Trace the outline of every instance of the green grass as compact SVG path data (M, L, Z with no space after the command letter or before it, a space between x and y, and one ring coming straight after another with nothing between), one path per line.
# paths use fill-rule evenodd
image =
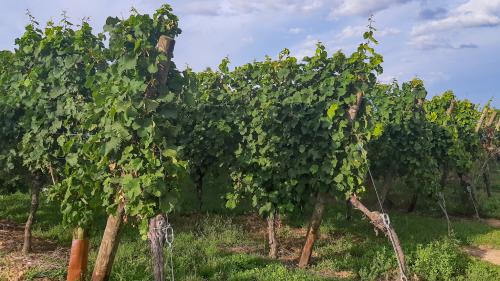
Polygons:
M269 260L265 256L265 236L249 235L240 221L243 208L234 215L223 208L222 192L207 197L203 215L186 215L193 212L194 199L187 187L183 206L188 206L179 210L170 218L176 232L173 251L173 258L176 280L320 280L380 280L396 271L397 265L391 245L381 233L376 236L372 226L357 211L353 211L353 217L349 221L345 219L345 209L343 204L329 206L321 228L324 237L317 242L314 249L317 254L310 268L304 270L296 268L294 263ZM446 221L438 217L390 212L392 222L402 243L411 272L428 281L453 280L489 281L500 280L500 267L465 256L458 248L462 245L484 245L500 249L500 231L481 223L464 220L453 220L453 237L448 239ZM152 280L147 241L142 241L137 231L129 223L123 229L121 242L113 267L112 280ZM43 198L34 232L35 236L52 240L63 246L70 246L71 231L60 224L61 216L57 208ZM29 204L29 195L16 193L11 195L0 195L0 219L6 219L20 223L24 222ZM308 209L284 218L285 227L279 231L279 239L303 241L298 237L294 237L293 227L307 226ZM28 273L29 280L45 277L55 280L65 280L65 264L51 269L35 268ZM105 216L99 217L91 233L91 248L89 269L93 268L105 221ZM343 277L335 277L335 272L351 272ZM236 249L250 249L250 251L230 251ZM209 184L220 185L216 180Z

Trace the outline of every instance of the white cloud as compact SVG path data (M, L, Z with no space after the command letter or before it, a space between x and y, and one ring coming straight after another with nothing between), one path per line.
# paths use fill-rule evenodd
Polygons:
M333 0L312 0L308 1L296 0L220 0L220 5L226 14L235 15L241 15L257 13L274 13L278 12L307 13L316 11L324 6L326 2L330 2Z
M361 39L364 32L368 30L368 27L363 25L353 26L348 25L335 37L339 40L343 40L348 39L354 37L358 37L356 38ZM375 33L375 37L382 37L394 35L398 34L401 32L399 29L390 27L385 27L387 28L382 28L377 30Z
M346 26L337 36L338 39L341 40L347 39L356 36L362 39L362 35L367 29L367 27L362 25L358 26Z
M246 36L248 37L244 37L240 40L244 43L245 43L249 44L254 42L254 38L251 36Z
M302 42L296 47L292 49L292 53L296 58L300 60L306 56L312 56L316 50L316 46L319 41L319 40L311 35L308 35L304 41Z
M418 25L414 26L411 32L412 38L409 44L419 49L426 50L440 48L456 49L477 48L477 44L473 43L450 43L451 39L450 32L454 32L454 36L463 29L472 28L500 26L500 0L469 0L464 3L452 9L442 18L428 21Z
M500 25L500 0L470 0L450 11L446 17L438 20L434 20L415 26L412 31L412 34L418 36L434 32L438 32L452 30L456 30L466 28L492 26L496 26Z
M368 16L377 12L387 9L392 6L407 3L413 0L342 0L337 2L331 13L331 18L337 18L343 16L352 16L356 15L363 16Z
M468 43L454 44L450 43L450 40L444 37L434 33L423 35L414 37L410 40L409 44L417 49L424 50L429 50L441 48L444 49L464 49L477 48L478 46L473 43Z
M189 1L184 5L180 6L180 11L186 14L190 15L213 16L218 16L222 14L222 10L221 7L220 2L216 1Z
M296 27L294 28L290 28L288 31L288 33L293 34L298 34L304 31L302 30L304 29Z

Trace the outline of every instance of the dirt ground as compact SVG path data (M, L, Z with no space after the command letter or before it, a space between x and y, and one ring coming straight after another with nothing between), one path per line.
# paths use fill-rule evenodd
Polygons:
M69 254L69 249L57 246L54 242L37 238L33 238L33 251L28 256L24 256L20 253L22 247L23 239L24 225L0 220L0 281L18 281L27 280L29 273L35 269L40 272L46 270L63 268L67 261ZM279 260L287 264L295 264L300 252L306 230L302 228L292 228L285 226L279 228L280 244ZM265 227L266 223L261 217L249 215L251 216L241 216L237 220L250 235L257 241L265 240L267 232ZM487 248L483 246L477 247L466 246L462 249L470 255L500 266L500 250ZM255 243L255 245L233 247L226 249L231 252L252 253L260 253L264 256L266 255L263 243ZM336 272L333 271L329 272L317 272L323 276L336 277L347 277L355 275L351 271ZM500 228L500 220L494 219L487 219L483 222L489 225ZM31 278L30 280L47 281L53 281L49 277ZM329 239L329 236L322 236L321 239ZM313 259L317 256L313 252Z
M23 241L24 226L6 221L0 220L0 281L17 281L26 280L30 270L35 269L42 271L55 268L61 268L61 265L66 263L67 258L69 254L69 249L59 247L54 243L50 241L34 238L33 241L32 253L27 256L23 256L21 252ZM53 280L46 277L34 278L31 280L45 281Z
M464 251L470 255L473 256L477 257L483 260L491 263L496 265L500 265L500 250L494 249L490 249L484 246L477 247L473 247L468 246L464 247L463 246Z

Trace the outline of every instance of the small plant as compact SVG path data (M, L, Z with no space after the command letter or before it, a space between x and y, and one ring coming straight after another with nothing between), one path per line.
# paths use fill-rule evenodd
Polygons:
M361 280L372 281L378 280L383 277L383 278L387 279L391 273L391 269L395 268L395 260L391 256L392 253L388 251L386 247L383 247L382 250L376 252L373 261L368 265L361 268L358 273L361 279Z
M456 280L458 276L462 275L467 263L466 257L459 251L456 240L446 239L445 240L433 242L425 246L418 244L412 269L416 274L429 281L441 281Z

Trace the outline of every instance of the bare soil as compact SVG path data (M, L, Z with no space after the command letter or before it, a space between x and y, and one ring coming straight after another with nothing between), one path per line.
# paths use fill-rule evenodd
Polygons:
M36 269L42 271L56 268L59 269L64 266L69 255L69 249L57 246L54 242L33 237L33 242L32 253L26 256L22 255L21 251L23 242L24 225L14 223L2 220L0 220L0 281L19 281L26 280L28 274L31 270ZM46 281L50 281L54 280L46 277L36 278L30 280Z
M491 249L484 246L475 247L469 246L465 246L464 248L463 246L464 251L470 255L478 258L482 260L496 265L500 265L500 250L495 249Z

